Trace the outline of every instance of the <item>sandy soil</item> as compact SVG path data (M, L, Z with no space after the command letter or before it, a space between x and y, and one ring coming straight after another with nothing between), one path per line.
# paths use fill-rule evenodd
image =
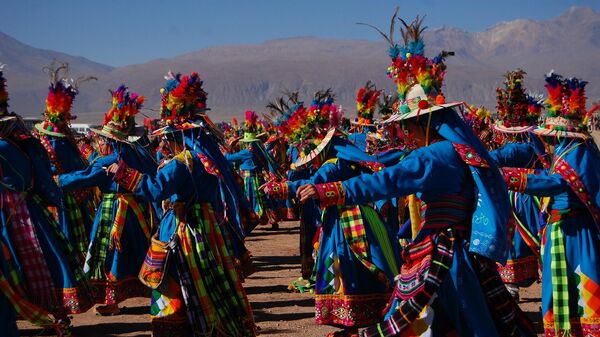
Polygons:
M263 336L277 337L290 336L324 336L336 328L314 325L313 296L307 293L301 294L288 292L287 287L289 282L300 275L300 261L298 253L298 242L299 230L297 222L281 223L281 229L277 231L258 229L248 239L248 247L254 256L257 272L246 281L245 286L254 310L255 318ZM150 337L149 299L137 298L123 302L121 315L110 317L96 317L93 311L73 317L73 336L91 337L109 336L130 337ZM539 283L521 291L521 307L534 322L541 337L540 293L541 289ZM41 329L21 320L18 325L23 336L37 336Z

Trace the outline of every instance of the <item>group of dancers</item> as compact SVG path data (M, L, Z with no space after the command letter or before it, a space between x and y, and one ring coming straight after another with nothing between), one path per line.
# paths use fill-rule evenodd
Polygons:
M596 108L586 109L585 81L552 73L546 74L547 97L530 96L524 85L525 72L519 69L507 72L503 87L497 89L497 120L484 108L446 100L442 92L448 51L429 59L424 52L422 17L408 23L401 20L402 45L384 33L392 62L386 72L397 88L394 94L385 93L370 82L356 92L356 118L348 121L330 88L318 92L304 103L298 92L287 92L267 106L267 114L246 111L244 123L212 123L200 75L169 73L161 92L159 126L149 131L134 124L145 98L122 85L110 91L111 103L101 125L83 137L70 130L71 105L85 79L67 80L67 64L55 63L45 69L51 77L43 121L28 131L18 114L9 111L6 81L0 69L0 255L0 328L6 336L19 336L15 320L23 318L63 336L70 334L70 316L94 308L99 315L119 315L119 303L131 297L149 296L153 336L256 336L259 332L242 283L255 271L244 240L258 225L277 230L281 220L300 220L301 277L290 283L290 290L315 293L315 322L339 328L327 336L535 336L535 328L518 306L520 288L542 280L542 313L545 336L600 336L600 267L596 256L600 250L600 153L586 125Z

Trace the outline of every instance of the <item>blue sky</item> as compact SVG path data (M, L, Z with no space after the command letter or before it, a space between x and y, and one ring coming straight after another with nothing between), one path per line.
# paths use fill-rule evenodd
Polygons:
M411 19L418 14L427 14L426 24L430 27L451 26L470 31L481 31L498 22L521 18L548 19L559 15L571 6L585 6L600 11L600 0L414 0L410 1L346 0L257 0L253 1L209 0L49 0L1 0L0 31L34 47L56 50L88 58L101 63L118 66L145 62L156 58L173 56L211 46L234 44L253 44L272 39L300 36L312 36L351 39L379 39L374 31L354 24L359 21L386 27L393 9L399 4L402 18Z

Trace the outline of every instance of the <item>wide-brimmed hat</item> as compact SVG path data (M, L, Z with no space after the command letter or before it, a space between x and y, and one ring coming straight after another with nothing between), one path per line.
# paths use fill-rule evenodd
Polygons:
M336 128L330 128L327 132L323 138L318 140L318 142L315 148L314 148L307 154L301 153L300 155L294 164L296 168L301 168L309 164L323 152L327 147L333 138L337 131ZM314 142L317 142L315 139Z
M552 71L544 77L546 82L545 86L548 92L548 96L545 102L546 106L546 115L545 120L541 126L532 131L535 133L544 136L579 138L586 139L590 137L587 126L588 119L597 107L590 110L586 110L586 101L585 90L586 82L576 78L564 78Z
M385 123L406 120L431 113L443 109L455 107L463 104L463 102L459 102L445 103L445 99L443 95L437 94L435 90L431 90L429 95L426 94L424 89L420 84L416 84L411 87L406 95L405 100L400 101L399 110L393 115L385 121Z

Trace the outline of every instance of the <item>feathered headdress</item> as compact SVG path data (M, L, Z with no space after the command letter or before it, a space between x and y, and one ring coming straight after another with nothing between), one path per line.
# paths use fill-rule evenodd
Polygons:
M44 72L48 73L50 81L49 91L46 100L46 107L43 114L44 120L42 123L36 124L36 129L40 132L54 136L62 137L69 133L69 128L70 124L76 117L71 114L71 110L73 102L78 93L79 84L91 80L96 80L98 78L82 76L74 80L67 77L69 69L68 63L61 63L54 61L48 66L43 68Z
M586 110L586 102L585 87L588 82L575 78L564 78L552 71L544 77L546 82L545 86L548 92L548 96L545 102L546 106L546 117L545 121L541 127L535 130L536 133L544 135L574 137L585 138L589 137L587 127L588 119L595 109Z
M103 128L99 130L97 129L92 129L92 131L104 136L121 141L125 141L135 126L135 117L141 108L144 101L144 97L137 94L128 92L126 87L123 83L114 91L110 91L112 98L111 107L104 117Z
M355 121L354 120L355 124L364 125L372 125L374 112L378 102L379 97L381 93L371 81L368 81L365 85L359 89L357 93L356 100L357 117Z
M199 127L191 121L197 113L207 111L206 105L207 95L203 88L203 82L197 73L193 72L188 75L176 74L169 72L165 78L167 81L164 87L160 89L161 95L161 104L160 117L166 127L158 130L152 134L157 135L175 131Z
M278 126L280 133L287 139L289 143L297 147L299 151L302 155L306 155L318 146L325 137L330 129L334 129L339 125L342 115L342 111L334 103L334 97L330 89L317 92L308 109L300 104L295 105L293 111L287 120L283 120Z
M537 125L539 117L540 110L529 110L529 102L526 90L523 85L525 71L519 69L505 73L504 88L497 88L497 108L500 119L500 123L494 127L495 129L502 132L515 133L525 132Z
M454 52L443 51L431 60L424 55L425 45L422 36L426 28L423 24L424 17L417 16L410 24L401 19L397 19L404 25L400 29L404 44L400 46L394 40L393 35L398 13L398 7L391 18L389 35L371 25L359 23L376 29L389 44L388 54L393 61L387 70L388 77L394 81L400 102L398 118L391 118L394 120L412 118L420 114L458 105L462 103L446 104L441 90L446 72L445 58L454 54Z

